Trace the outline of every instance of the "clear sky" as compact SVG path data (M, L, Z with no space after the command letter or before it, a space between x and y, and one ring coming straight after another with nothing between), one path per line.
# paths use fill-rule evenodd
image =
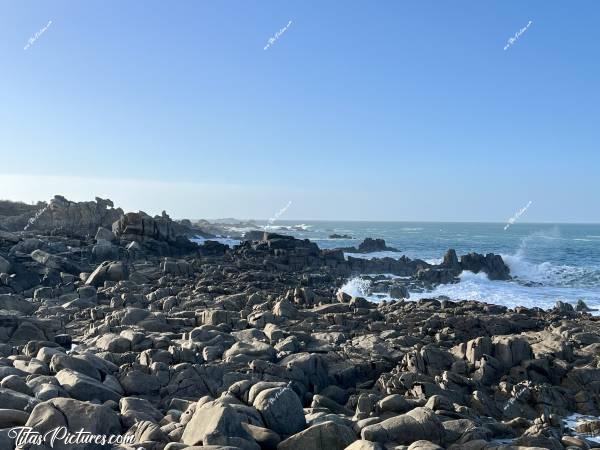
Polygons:
M292 205L282 218L307 219L505 221L531 200L532 205L519 221L600 222L600 26L600 2L594 0L410 1L237 0L169 1L52 1L0 0L0 199L45 200L57 192L76 200L107 196L126 209L157 213L164 209L176 217L211 217L268 218L292 200ZM508 40L531 21L529 28L505 51ZM291 21L289 26L266 51L268 40ZM46 27L28 48L28 41Z

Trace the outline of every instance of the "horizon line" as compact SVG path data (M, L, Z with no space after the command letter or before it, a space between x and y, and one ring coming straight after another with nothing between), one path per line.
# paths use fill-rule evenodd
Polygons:
M494 224L506 225L508 221L467 221L445 220L376 220L354 219L279 219L274 223L289 222L347 222L370 223L433 223L470 224ZM521 221L511 224L511 227L521 224L540 225L600 225L600 222L575 222L553 221ZM172 220L182 220L186 219L193 222L203 220L210 221L222 221L228 219L232 219L241 222L267 222L271 219L237 219L233 217L225 218L205 218L191 219L185 217ZM231 224L225 221L224 224Z

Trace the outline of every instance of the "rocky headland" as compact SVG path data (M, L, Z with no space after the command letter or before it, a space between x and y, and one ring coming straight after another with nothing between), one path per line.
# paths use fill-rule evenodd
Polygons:
M407 258L362 259L344 256L344 249L324 250L312 242L266 232L231 248L210 240L199 246L187 239L199 230L188 221L173 221L166 213L153 217L141 212L125 213L107 200L77 203L56 196L49 204L2 210L0 223L0 449L14 449L13 427L28 426L42 433L59 426L101 434L129 435L134 443L112 448L157 450L204 449L354 450L381 449L437 450L588 449L595 445L584 438L600 431L600 420L589 420L576 430L565 427L564 418L574 413L600 417L600 323L581 306L559 303L551 310L506 307L479 302L441 299L407 300L409 287L431 288L437 284L455 282L462 271L484 272L492 280L510 280L510 272L499 255L471 253L460 257L450 249L439 266ZM386 285L393 300L374 303L338 290L351 276L367 273L400 275L399 281ZM111 448L85 443L77 449ZM25 444L24 450L51 448Z

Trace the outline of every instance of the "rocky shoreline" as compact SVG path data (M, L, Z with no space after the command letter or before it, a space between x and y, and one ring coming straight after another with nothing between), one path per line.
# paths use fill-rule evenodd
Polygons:
M499 255L458 255L450 249L439 266L407 258L362 259L344 256L343 249L323 250L311 242L268 232L231 248L210 240L199 246L187 238L203 232L188 221L173 221L166 213L153 217L141 212L125 213L106 199L76 204L58 196L48 203L18 210L18 215L0 218L0 449L15 449L9 429L23 425L44 433L58 426L101 434L130 436L134 443L111 448L156 450L207 449L353 450L384 449L434 450L587 449L595 447L582 436L600 432L600 420L587 420L576 434L563 423L573 413L600 417L600 319L560 302L551 310L506 307L478 302L441 299L407 300L409 287L427 289L440 283L452 283L463 270L486 273L490 279L510 280L510 272ZM386 285L395 300L373 303L338 290L353 274L394 274L403 277ZM87 450L112 447L84 444L76 448ZM47 449L51 446L23 445L24 449ZM40 206L46 209L31 223Z

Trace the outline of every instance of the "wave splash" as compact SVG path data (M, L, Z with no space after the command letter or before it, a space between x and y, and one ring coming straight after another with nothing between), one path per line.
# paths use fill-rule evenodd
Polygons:
M514 253L502 254L503 259L509 267L512 281L492 281L483 273L475 274L466 270L461 274L459 283L440 285L428 292L411 292L410 300L443 296L455 300L475 300L502 305L512 308L517 306L551 308L560 300L574 304L581 298L592 308L600 308L600 267L592 264L576 266L567 264L561 264L558 257L554 262L544 261L550 251L557 253L568 251L564 244L569 241L561 235L558 229L555 227L548 230L536 232L522 238L519 245ZM360 278L352 278L341 289L351 295L358 295L375 301L382 300L369 292L368 285Z
M369 297L370 292L371 288L371 280L365 279L359 277L355 277L348 280L339 290L345 293L354 297L361 297L365 298Z
M587 287L597 287L600 283L600 267L582 265L578 266L563 264L557 264L546 261L538 263L531 262L529 255L534 254L541 248L546 252L551 251L560 252L559 244L563 239L556 227L550 230L533 233L521 239L521 243L515 254L501 255L505 262L510 267L510 272L517 282L527 284L537 284L545 286L582 288Z

